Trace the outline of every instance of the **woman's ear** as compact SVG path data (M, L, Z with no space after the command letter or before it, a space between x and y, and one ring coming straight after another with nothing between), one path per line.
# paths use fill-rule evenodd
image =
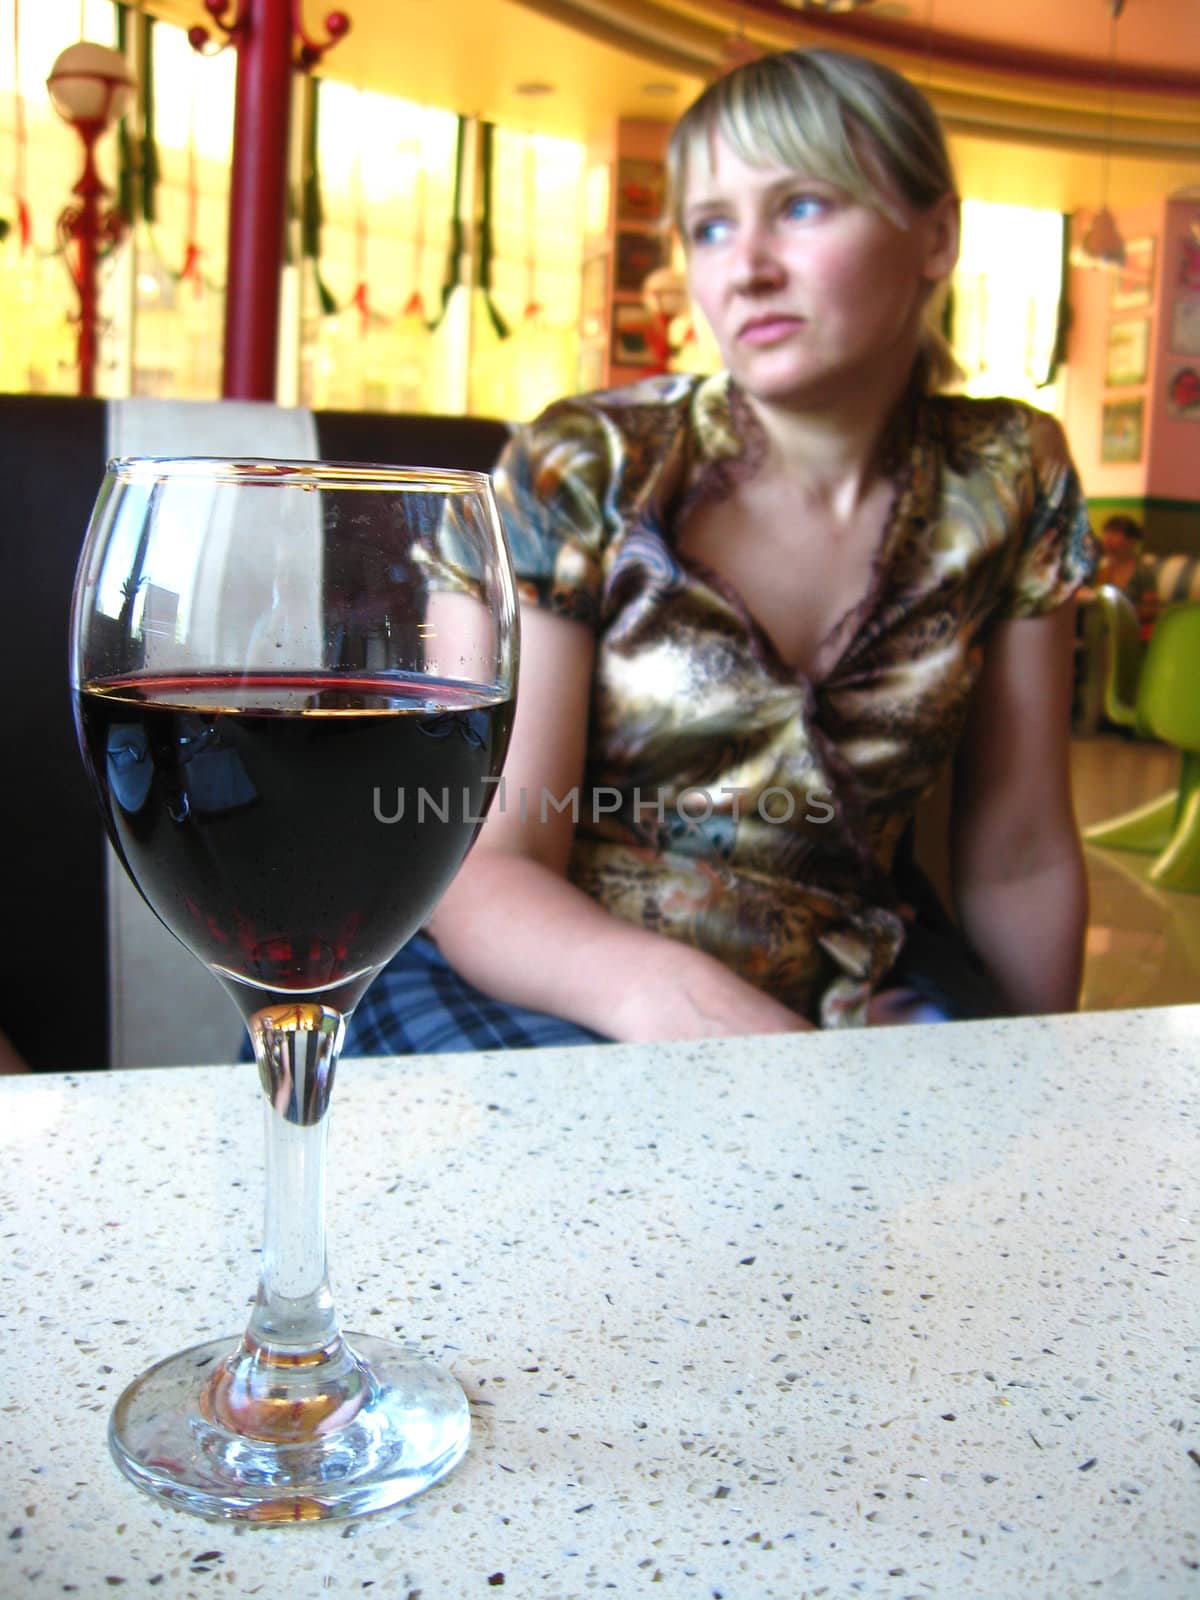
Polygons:
M926 278L936 281L948 278L956 265L959 253L961 224L959 196L949 191L931 206L923 219L927 242L924 270Z

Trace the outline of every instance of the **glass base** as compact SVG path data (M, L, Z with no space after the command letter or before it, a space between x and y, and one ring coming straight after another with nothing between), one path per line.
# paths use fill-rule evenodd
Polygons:
M219 1367L238 1346L235 1338L198 1345L157 1363L123 1391L110 1419L109 1444L119 1468L139 1487L159 1499L209 1518L276 1524L350 1517L380 1510L410 1499L448 1474L467 1450L471 1422L465 1394L451 1374L415 1350L366 1335L350 1334L347 1343L365 1367L362 1399L350 1421L301 1442L285 1442L233 1432L204 1413L203 1397Z

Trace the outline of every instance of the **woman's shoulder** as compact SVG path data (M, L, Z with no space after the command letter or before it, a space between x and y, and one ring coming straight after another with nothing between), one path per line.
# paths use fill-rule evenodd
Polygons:
M942 394L931 397L928 403L930 432L942 443L948 460L979 469L1008 473L1030 470L1039 478L1072 468L1070 449L1062 424L1056 416L1023 400L1004 396L974 397L957 394Z
M1024 401L1005 397L974 398L949 394L936 400L930 429L943 439L941 490L945 512L971 529L980 550L1007 544L1018 563L1012 579L1007 615L1034 615L1064 601L1089 576L1095 560L1094 539L1090 532L1086 500L1061 423L1054 415Z
M702 380L691 374L648 377L623 386L562 397L556 400L531 421L518 428L518 434L534 437L607 428L621 432L639 432L649 425L676 426L689 414L695 391Z
M928 403L944 432L953 438L983 442L993 439L999 443L1026 441L1032 445L1065 439L1062 424L1053 414L1020 399L1004 396L975 397L956 393L944 393L931 396Z
M678 456L677 445L690 429L695 392L702 380L690 374L647 378L622 387L559 398L529 422L518 426L498 465L497 478L502 483L525 479L542 493L557 486L584 487L601 499L643 486L647 477L662 471Z

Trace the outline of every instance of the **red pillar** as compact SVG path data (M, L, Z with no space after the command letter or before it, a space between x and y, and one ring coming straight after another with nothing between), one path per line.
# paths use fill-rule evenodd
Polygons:
M285 234L292 65L291 56L292 28L290 0L251 0L244 30L239 34L233 157L230 201L223 382L224 398L274 400L275 390L281 286Z

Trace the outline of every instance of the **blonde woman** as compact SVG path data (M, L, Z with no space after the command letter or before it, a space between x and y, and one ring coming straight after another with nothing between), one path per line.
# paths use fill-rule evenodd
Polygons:
M942 135L930 106L907 80L867 59L821 49L766 57L713 84L674 129L668 164L692 290L725 359L720 375L653 378L630 389L561 401L514 439L497 472L497 493L522 583L524 636L518 711L504 794L431 928L369 991L348 1048L370 1051L596 1039L649 1040L1074 1008L1080 977L1086 886L1070 800L1067 761L1073 596L1093 561L1084 502L1058 423L1021 403L939 394L950 364L929 312L957 257L960 207ZM906 864L903 841L918 800L950 762L956 776L952 838L955 922L945 918Z

